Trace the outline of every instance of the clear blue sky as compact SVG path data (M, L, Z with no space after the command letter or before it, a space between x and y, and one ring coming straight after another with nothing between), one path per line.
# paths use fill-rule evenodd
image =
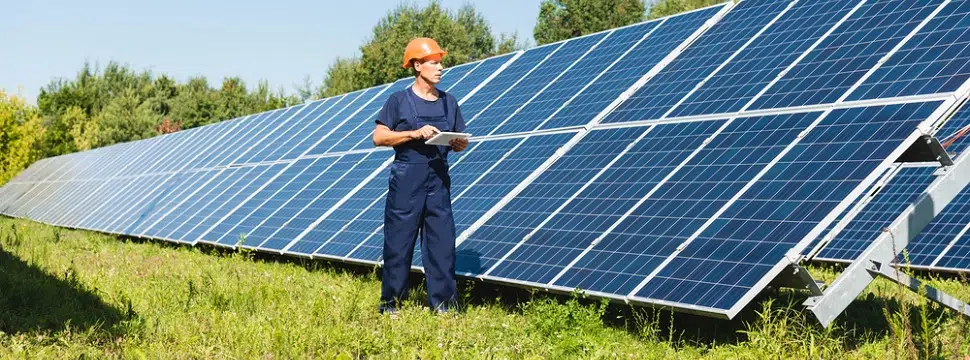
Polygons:
M137 70L149 69L156 74L168 74L181 81L197 75L208 77L211 84L219 84L224 76L241 76L251 88L261 79L265 79L275 88L283 87L288 93L309 74L315 87L321 82L327 66L337 57L355 55L377 21L402 1L398 0L307 1L295 0L165 0L106 0L66 1L14 1L4 5L7 15L0 31L0 88L13 93L22 86L21 94L33 103L41 87L58 77L72 78L86 60L103 64L113 60L128 64ZM538 12L539 0L484 0L472 2L491 25L494 33L515 31L532 44L532 31ZM444 7L458 9L466 0L441 0ZM423 6L428 0L415 0Z

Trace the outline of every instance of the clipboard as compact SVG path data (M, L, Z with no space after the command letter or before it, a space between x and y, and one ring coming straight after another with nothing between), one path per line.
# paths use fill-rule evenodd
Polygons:
M425 144L430 145L439 145L448 146L450 141L453 139L463 138L467 138L473 135L469 133L441 132L440 132L434 136L426 141Z

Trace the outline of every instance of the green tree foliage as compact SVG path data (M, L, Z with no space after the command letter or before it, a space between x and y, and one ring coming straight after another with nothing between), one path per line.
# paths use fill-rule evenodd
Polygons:
M672 15L713 5L726 2L723 0L658 0L649 8L648 19L653 19Z
M541 45L601 31L642 21L645 13L645 7L643 1L639 0L543 0L540 6L540 12L533 33L536 42Z
M239 77L225 78L219 88L213 88L205 78L196 77L181 85L166 75L156 76L147 71L137 72L124 65L112 62L101 69L86 63L74 79L57 79L41 90L38 99L38 107L46 131L38 147L43 156L51 156L150 137L173 129L174 124L178 124L177 128L191 128L245 115L292 105L300 101L297 97L284 95L282 91L272 91L264 81L251 91Z
M8 96L4 91L0 90L0 184L6 183L40 156L37 145L44 133L41 118L34 107L26 105L22 98L15 96Z
M316 94L320 97L327 97L377 85L388 83L404 77L411 76L410 70L401 68L403 52L408 42L416 37L430 37L436 40L448 53L443 63L447 67L461 64L515 49L519 46L514 34L504 35L497 42L486 20L471 4L467 4L456 11L450 11L442 7L439 2L433 1L423 8L412 4L403 4L388 13L374 28L371 38L361 46L359 57L339 58L329 66L323 86Z

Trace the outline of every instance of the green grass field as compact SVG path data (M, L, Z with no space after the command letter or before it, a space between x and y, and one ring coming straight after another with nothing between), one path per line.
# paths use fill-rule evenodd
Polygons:
M886 281L878 281L829 329L821 329L798 305L806 295L784 290L761 298L738 319L727 321L607 303L575 296L561 296L466 281L460 286L466 308L460 315L434 316L423 306L420 278L416 276L412 302L396 320L376 314L380 282L374 270L312 261L129 240L90 232L60 229L27 221L0 218L0 358L450 358L878 358L963 358L970 354L970 324L966 319L921 300L919 296ZM970 300L970 284L950 277L929 282L965 300ZM813 274L831 280L837 273L832 269L813 267Z

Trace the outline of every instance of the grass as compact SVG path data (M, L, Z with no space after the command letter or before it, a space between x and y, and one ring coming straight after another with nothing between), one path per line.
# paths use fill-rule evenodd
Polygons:
M411 302L396 320L376 314L380 282L374 270L322 262L138 241L89 232L60 229L28 221L0 218L0 358L408 358L644 358L648 359L741 358L965 358L970 352L970 326L965 318L926 302L916 294L884 280L875 282L830 329L822 329L799 307L806 294L783 290L762 297L733 322L609 303L577 296L559 296L469 282L460 285L467 309L457 316L434 316L423 305L420 278L416 277ZM964 299L970 299L970 284L955 278L933 278L929 283ZM837 268L812 267L813 274L830 281L837 275Z

